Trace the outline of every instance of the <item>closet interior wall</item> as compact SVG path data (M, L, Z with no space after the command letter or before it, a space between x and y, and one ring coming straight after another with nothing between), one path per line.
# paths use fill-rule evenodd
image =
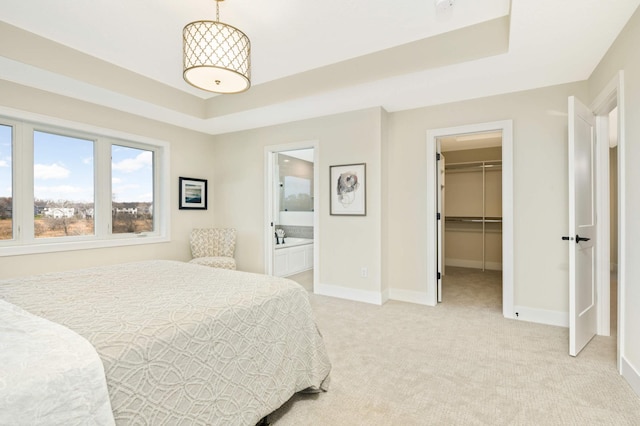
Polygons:
M444 152L445 162L445 189L444 193L445 239L444 250L446 266L456 266L480 269L502 270L502 185L501 148L489 148Z

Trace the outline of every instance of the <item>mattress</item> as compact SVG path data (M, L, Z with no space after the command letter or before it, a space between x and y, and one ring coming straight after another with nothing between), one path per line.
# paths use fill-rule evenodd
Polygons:
M257 274L213 268L173 261L146 261L0 281L0 298L37 316L68 328L92 344L103 364L112 411L116 424L181 425L254 425L263 417L278 408L298 391L327 391L331 366L323 341L314 321L306 290L293 281Z

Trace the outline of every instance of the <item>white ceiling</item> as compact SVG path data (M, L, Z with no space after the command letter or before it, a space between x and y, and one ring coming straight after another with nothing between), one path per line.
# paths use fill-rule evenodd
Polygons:
M220 20L239 28L250 37L252 45L252 88L244 94L219 96L193 88L182 80L182 27L193 20L216 18L214 0L2 0L1 21L77 51L65 56L69 70L38 53L38 49L57 49L54 42L44 48L23 31L10 33L22 50L17 53L5 39L0 45L0 78L208 133L216 134L376 106L395 111L587 79L638 5L640 0L455 0L454 6L443 13L436 11L435 0L326 0L319 2L280 0L227 0L220 5ZM97 70L90 68L87 55L111 64L139 74L118 75L118 79L96 78ZM502 44L499 36L487 37L486 47L477 40L483 24L501 20L509 23ZM158 96L140 93L141 82L157 89Z
M481 133L466 134L449 136L438 138L441 152L445 152L496 147L502 147L502 132L479 132Z
M310 149L303 149L288 151L283 151L279 153L282 154L292 157L296 158L313 163L314 163L314 149L312 148Z

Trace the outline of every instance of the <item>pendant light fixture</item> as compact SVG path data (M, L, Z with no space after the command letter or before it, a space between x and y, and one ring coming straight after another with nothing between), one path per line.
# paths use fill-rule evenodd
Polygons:
M216 0L216 21L205 20L192 22L185 26L183 32L183 76L186 82L198 88L211 92L227 94L245 92L250 86L250 40L243 32L234 27L219 21L219 3L225 0Z

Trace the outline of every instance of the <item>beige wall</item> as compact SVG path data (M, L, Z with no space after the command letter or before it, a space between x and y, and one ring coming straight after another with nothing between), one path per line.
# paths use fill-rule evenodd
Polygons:
M424 293L427 273L425 266L427 244L435 244L433 235L426 230L426 130L476 123L512 119L514 124L515 236L515 305L563 314L568 311L568 261L566 244L559 238L567 232L567 139L567 98L571 95L587 98L586 82L582 82L444 105L388 114L377 108L217 136L214 151L214 207L216 224L220 226L236 226L239 230L237 259L240 269L264 272L264 146L318 140L320 160L320 283L357 291L382 292L389 290ZM328 165L367 162L367 217L329 216L327 179ZM360 278L360 267L369 267L369 278Z
M187 260L191 257L188 242L188 233L193 226L210 226L213 222L213 210L203 211L188 211L178 210L178 177L182 176L207 179L213 179L209 153L212 149L211 136L175 127L130 114L52 94L5 81L0 81L0 106L48 116L169 142L171 154L171 192L170 196L171 218L171 241L166 243L90 250L82 250L42 254L0 257L0 279L23 275L148 259L164 259Z
M238 228L237 260L239 269L261 273L265 271L264 259L265 199L265 147L307 141L317 141L319 159L315 165L320 171L319 193L320 207L319 214L320 274L320 284L372 294L379 294L381 290L381 196L381 157L384 111L378 107L365 110L258 129L216 136L213 154L214 183L213 190L213 205L216 225L231 226ZM366 185L367 216L330 216L329 211L329 166L366 162ZM362 267L368 268L368 277L364 278L359 275Z
M566 100L569 95L586 96L586 84L578 83L390 114L377 108L218 136L209 144L210 137L108 109L0 81L3 96L2 105L169 141L172 146L172 182L180 176L210 179L210 211L179 211L176 206L177 184L172 187L172 242L159 245L1 258L6 276L149 258L187 259L189 255L187 238L190 227L214 225L238 227L237 259L240 269L264 272L264 146L313 140L319 142L320 192L320 283L364 292L379 293L391 289L423 292L427 272L425 267L426 245L433 244L433 236L426 232L424 213L427 201L425 197L426 131L430 129L505 119L514 119L515 219L515 305L563 312L567 310L566 248L558 237L566 233L566 190L557 183L566 181ZM367 162L367 217L329 216L328 165ZM367 279L360 276L361 266L370 270Z
M385 160L390 188L387 205L389 234L403 236L402 243L390 244L388 259L389 276L393 279L389 286L410 291L423 291L429 271L424 268L428 244L435 244L434 235L427 230L425 216L427 201L424 187L426 180L426 130L513 119L514 183L514 232L515 236L514 259L514 305L544 312L549 311L563 313L568 311L568 259L567 248L560 238L567 232L567 99L571 94L586 98L586 82L582 82L395 113L389 115L389 153Z
M626 253L626 264L620 272L624 274L626 284L624 289L625 301L619 308L625 315L623 323L619 325L622 331L622 356L624 361L634 369L634 374L627 370L626 377L634 377L630 381L637 393L640 393L640 323L640 264L640 247L637 242L640 231L640 223L637 219L637 213L640 209L640 193L637 188L640 177L640 168L636 167L640 160L640 55L638 55L638 40L640 40L640 10L637 10L589 79L589 100L593 100L615 76L619 70L624 70L624 115L623 119L624 149L624 161L618 164L618 168L624 168L623 185L619 189L620 196L624 195L626 202L624 213L626 217L626 229L624 233L627 237L624 249Z

